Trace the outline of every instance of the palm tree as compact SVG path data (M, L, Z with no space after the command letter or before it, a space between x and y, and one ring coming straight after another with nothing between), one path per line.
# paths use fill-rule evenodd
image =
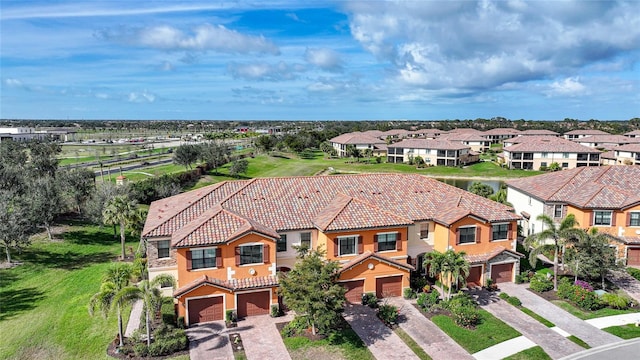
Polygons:
M131 268L128 264L122 263L118 263L108 269L104 277L99 291L92 296L88 306L90 315L93 315L96 310L100 311L106 319L115 306L117 310L118 324L119 346L123 346L123 326L121 308L123 304L120 299L116 299L116 295L123 289L128 286L131 275Z
M114 302L119 303L127 303L139 299L143 301L145 308L145 316L147 339L147 346L149 346L151 338L150 335L151 331L150 330L151 311L158 311L162 303L162 295L159 287L162 285L171 284L172 287L175 287L176 282L172 275L162 274L153 279L152 281L146 280L140 281L137 287L133 286L126 287L121 290L115 295Z
M524 245L532 249L529 255L529 261L534 268L537 261L537 256L542 253L550 250L554 251L554 290L557 290L558 258L558 254L567 241L580 238L583 231L574 227L579 224L572 213L568 215L557 225L552 218L544 214L537 216L537 220L542 221L546 229L538 233L531 235L524 240Z
M448 290L446 296L446 300L450 299L453 285L457 287L457 283L465 280L469 274L470 263L465 258L466 252L456 252L450 249L443 253L437 251L433 251L426 254L423 264L424 267L429 269L429 276L433 277L438 276L442 282L449 282Z
M105 224L114 225L118 224L120 226L121 254L123 260L125 257L125 229L132 224L136 222L136 220L139 216L136 202L131 200L125 195L117 195L108 201L103 211L103 220Z

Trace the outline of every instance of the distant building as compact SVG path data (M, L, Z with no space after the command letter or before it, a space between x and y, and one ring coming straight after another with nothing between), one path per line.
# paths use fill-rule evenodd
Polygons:
M587 136L598 135L609 135L609 133L600 130L590 129L577 129L579 130L574 130L564 133L563 136L566 139L570 140L579 139Z
M509 139L517 136L522 132L518 130L511 128L494 128L483 133L483 136L489 140L493 144L502 143L505 139Z
M550 130L542 129L531 129L529 130L525 130L520 132L519 136L559 136L560 134L556 132Z
M15 127L11 128L0 128L0 142L9 140L18 141L27 141L37 139L43 139L47 137L47 133L43 132L37 132L34 128L20 127Z
M635 130L624 134L625 136L633 138L640 138L640 130Z
M353 146L357 149L364 151L368 149L372 150L374 156L386 156L386 142L376 137L359 132L353 132L340 135L329 140L332 147L336 150L339 157L350 157L348 150L349 146Z
M594 148L611 149L617 146L628 144L636 143L640 143L640 138L633 138L621 135L616 135L607 134L603 135L592 135L583 137L574 141L582 145L587 146Z
M387 162L392 163L408 163L414 158L420 156L427 165L448 166L454 166L463 165L472 162L477 161L478 155L472 157L470 154L471 149L461 143L437 139L433 140L429 139L407 139L388 146L387 153Z
M554 163L558 163L562 169L568 169L585 166L600 166L600 151L562 138L552 137L538 137L503 148L503 157L509 169L539 170L542 167L547 167Z

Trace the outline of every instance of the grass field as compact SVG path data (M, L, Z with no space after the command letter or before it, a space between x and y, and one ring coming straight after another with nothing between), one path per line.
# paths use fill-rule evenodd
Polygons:
M312 341L305 337L291 337L283 338L284 343L292 358L295 359L320 359L324 358L356 360L374 360L375 358L355 332L349 328L339 332L322 340Z
M602 329L603 330L610 333L623 339L629 339L636 338L640 337L640 328L634 324L628 324L621 326L615 326Z
M0 270L0 298L2 302L0 316L0 332L1 336L0 359L108 359L105 351L108 343L117 335L117 323L115 315L105 319L100 315L89 317L87 306L90 297L99 290L101 279L105 270L117 256L119 248L119 240L114 240L111 229L91 226L70 226L63 236L65 240L38 240L21 254L13 257L24 264L14 268ZM135 241L127 245L135 247L139 243ZM124 311L125 323L128 318L128 311Z
M621 310L609 308L604 308L594 311L586 311L579 308L566 301L560 300L553 300L552 303L553 303L566 311L579 318L585 320L596 318L622 314L635 313L638 311L630 309L625 310Z

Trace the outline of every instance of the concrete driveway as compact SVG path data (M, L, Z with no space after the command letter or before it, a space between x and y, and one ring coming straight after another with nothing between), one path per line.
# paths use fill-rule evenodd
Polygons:
M190 343L189 347L191 360L234 360L232 347L229 341L224 321L214 322L196 325L186 330Z

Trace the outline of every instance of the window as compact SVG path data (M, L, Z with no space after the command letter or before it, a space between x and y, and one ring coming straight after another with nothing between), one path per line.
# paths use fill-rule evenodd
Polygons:
M629 226L640 226L640 212L631 212L629 215Z
M158 256L158 258L169 258L170 256L170 240L163 240L157 242Z
M357 238L354 236L350 236L352 237L344 237L338 238L339 244L339 256L348 255L355 255L356 253Z
M304 232L303 234L302 232L300 236L301 240L301 246L305 247L308 249L312 248L311 247L311 233L309 232Z
M423 239L428 237L429 233L429 224L427 223L421 223L420 226L420 238Z
M554 206L554 217L557 218L561 218L563 213L563 205L557 204L555 205Z
M216 266L216 248L208 248L206 249L191 250L192 269L211 268Z
M601 226L610 226L611 224L612 211L594 211L594 225Z
M522 158L522 153L513 153L512 158L516 160L521 160Z
M528 198L528 205L531 205L532 203L532 198L530 195Z
M385 251L396 250L396 247L397 233L385 233L383 234L377 234L377 251Z
M562 152L562 157L565 158L569 158L569 153L565 153L567 152L563 153Z
M568 163L567 162L563 162L562 164L562 168L567 168L568 167Z
M499 240L508 239L509 224L496 224L492 226L492 240Z
M246 245L239 247L240 255L240 265L248 264L263 263L263 245Z
M542 152L541 155L542 158L547 158L549 157L548 152Z
M589 156L589 160L592 161L599 161L599 155L601 154L590 154Z
M476 239L476 228L477 227L474 226L470 227L463 227L459 228L459 244L474 243L475 243Z
M276 251L279 252L283 252L287 250L287 235L283 234L281 234L279 239L277 239L276 246Z
M541 167L545 167L546 169L547 165L547 162L541 162Z

